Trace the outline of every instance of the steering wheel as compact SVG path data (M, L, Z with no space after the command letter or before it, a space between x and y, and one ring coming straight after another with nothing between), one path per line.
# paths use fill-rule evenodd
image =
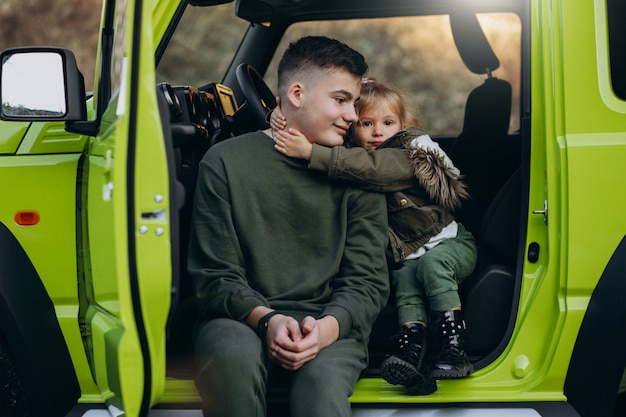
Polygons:
M276 100L275 96L255 68L248 64L242 63L236 68L236 78L239 85L246 100L245 104L248 108L248 115L251 119L255 127L262 129L269 127L266 117L269 112L276 107Z

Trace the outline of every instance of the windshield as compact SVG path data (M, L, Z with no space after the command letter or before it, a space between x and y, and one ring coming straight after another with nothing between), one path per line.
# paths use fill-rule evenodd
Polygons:
M187 7L159 63L156 75L158 82L167 82L173 85L192 85L197 86L212 82L220 82L223 78L230 63L249 24L248 22L235 16L235 2L209 7Z
M465 103L469 92L483 83L487 76L471 73L461 59L453 40L448 15L443 15L302 22L289 25L276 50L266 52L274 56L263 78L271 89L276 92L276 72L278 60L288 43L302 36L323 34L347 43L364 54L370 67L369 74L381 80L390 80L406 94L417 108L423 125L431 134L439 136L455 136L462 130ZM157 69L157 82L166 81L173 85L201 86L211 82L221 82L249 24L234 15L234 3L211 7L188 7ZM493 77L504 79L510 83L513 91L510 128L511 133L519 129L520 100L521 24L518 16L512 13L486 13L478 15L479 22L500 62L500 67L492 73Z

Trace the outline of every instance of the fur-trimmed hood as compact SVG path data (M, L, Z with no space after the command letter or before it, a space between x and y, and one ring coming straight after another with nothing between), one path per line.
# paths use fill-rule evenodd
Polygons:
M424 188L430 198L438 204L451 211L457 209L462 205L462 201L469 198L467 187L460 172L439 145L430 138L423 130L415 128L409 128L400 132L380 147L392 147L403 146L410 152L410 158L415 170L415 175L419 185Z

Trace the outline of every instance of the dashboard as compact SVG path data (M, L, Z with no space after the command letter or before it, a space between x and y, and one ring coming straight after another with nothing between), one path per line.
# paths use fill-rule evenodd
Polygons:
M159 83L157 87L157 93L162 95L169 109L171 130L175 148L189 146L207 148L222 140L239 133L235 127L234 117L238 107L233 91L227 86L216 83L208 84L200 88L189 86L173 86L167 83Z

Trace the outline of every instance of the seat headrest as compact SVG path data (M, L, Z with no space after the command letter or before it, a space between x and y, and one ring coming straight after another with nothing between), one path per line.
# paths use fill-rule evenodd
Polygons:
M463 61L470 71L477 74L489 74L499 67L500 63L489 43L477 19L476 14L470 11L461 8L456 12L450 13L450 21L453 37L458 51Z

